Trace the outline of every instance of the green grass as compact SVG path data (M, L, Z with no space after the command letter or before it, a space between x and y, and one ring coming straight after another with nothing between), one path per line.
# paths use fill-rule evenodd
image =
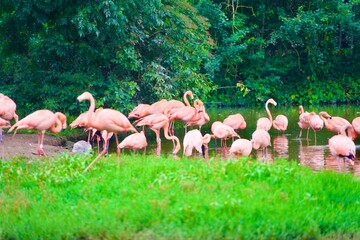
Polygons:
M325 239L351 238L360 240L360 186L359 179L353 176L329 171L313 172L309 169L284 160L277 160L275 164L268 165L251 159L245 159L222 161L214 158L210 160L147 156L132 154L122 154L122 166L118 169L115 155L99 160L85 175L83 171L93 158L66 154L48 161L44 160L41 168L36 162L28 164L26 159L17 158L10 161L1 163L0 182L0 239Z

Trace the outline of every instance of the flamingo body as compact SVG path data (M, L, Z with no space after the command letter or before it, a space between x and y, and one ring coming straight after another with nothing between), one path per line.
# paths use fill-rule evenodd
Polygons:
M125 148L136 150L144 148L148 145L144 132L144 131L139 132L141 133L134 133L126 137L118 146L120 149Z
M235 155L248 156L251 154L252 150L252 144L250 140L244 139L236 139L232 144L229 150L230 153Z
M286 116L284 115L278 115L273 121L273 128L280 131L284 133L287 129L288 125L288 120Z
M4 119L9 121L14 118L17 123L18 120L18 116L16 113L16 104L12 99L7 96L3 94L0 94L0 118Z
M233 114L228 116L228 117L223 120L223 123L231 127L235 130L240 129L242 130L246 128L246 122L243 116L239 113L235 114Z
M192 155L193 149L195 149L200 153L204 155L205 154L203 151L203 145L205 145L205 149L207 149L207 146L211 139L211 137L209 134L205 134L205 136L203 137L200 131L196 129L192 130L191 130L185 134L183 141L183 145L184 151L183 149L184 154L188 157Z
M251 140L253 148L256 150L259 149L264 149L271 145L271 140L270 135L266 130L262 129L258 129L254 131L252 135L252 140Z
M9 130L10 133L15 129L14 136L18 130L22 129L37 130L38 132L38 149L37 151L39 155L46 155L43 149L43 142L46 129L54 133L59 132L67 127L66 121L66 117L63 113L59 112L54 113L50 110L42 109L43 110L38 110L28 115L14 124Z

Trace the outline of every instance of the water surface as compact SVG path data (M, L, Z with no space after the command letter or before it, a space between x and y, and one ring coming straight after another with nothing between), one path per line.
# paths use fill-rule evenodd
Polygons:
M308 139L306 137L306 130L303 130L302 137L299 137L300 129L298 125L298 106L283 107L279 106L275 107L271 105L269 107L274 119L278 114L282 114L288 117L289 123L287 131L283 134L273 129L269 130L272 145L268 148L266 154L260 150L253 150L250 156L264 162L271 163L280 158L298 162L299 164L311 167L315 171L322 169L326 169L351 173L355 175L360 175L360 164L359 160L352 161L341 159L337 159L331 155L328 146L328 139L332 137L335 133L329 131L325 128L316 134L316 142L314 137L314 133L310 128ZM201 130L202 134L211 133L211 124L215 121L223 121L229 114L241 113L245 119L247 125L246 129L237 131L241 137L250 140L253 132L255 131L257 119L261 117L268 117L264 107L250 108L215 108L213 107L206 110L210 117L210 122L203 126ZM352 119L360 115L357 106L343 105L341 106L309 107L304 106L305 110L309 112L314 111L317 113L321 111L327 111L330 115L344 117L351 123ZM225 160L228 158L227 150L220 147L220 141L212 139L209 145L209 157L218 157ZM146 129L146 134L149 146L148 145L146 154L154 154L156 145L155 136L151 130ZM166 140L161 132L162 146L162 154L170 154L173 146L171 141ZM175 135L179 137L181 144L184 134L183 122L176 121ZM360 143L360 137L355 142L357 149L357 159L360 155L359 145ZM231 146L232 140L227 140L227 147ZM177 155L182 156L182 148ZM192 127L187 130L193 129L198 127Z

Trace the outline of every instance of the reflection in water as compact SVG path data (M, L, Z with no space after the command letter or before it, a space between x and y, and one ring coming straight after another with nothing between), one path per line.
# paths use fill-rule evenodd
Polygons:
M275 152L274 153L275 156L273 157L282 158L287 158L289 157L288 152L288 140L287 136L283 135L279 136L276 136L273 141L273 148Z
M351 173L353 172L354 162L351 160L346 158L338 157L338 158L334 156L330 153L329 152L326 156L325 161L325 169L330 170L334 170L339 172L348 173L350 172Z
M313 146L303 145L303 141L299 141L299 161L301 165L308 166L315 170L316 171L324 168L324 150L326 147L325 145L317 146Z

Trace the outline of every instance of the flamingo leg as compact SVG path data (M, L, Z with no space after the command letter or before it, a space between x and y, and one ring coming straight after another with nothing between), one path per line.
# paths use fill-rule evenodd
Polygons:
M161 150L161 141L160 134L160 130L156 130L154 131L156 135L157 148L156 149L156 156L160 156Z
M119 168L120 166L120 151L121 151L119 147L118 148L119 143L118 138L116 133L114 133L115 138L116 142L117 150L116 149L117 153L118 165Z
M88 171L93 164L102 156L106 154L108 151L108 140L104 139L104 147L101 153L99 153L97 157L92 161L84 171L84 173Z
M309 131L310 128L308 128L307 131L307 135L306 139L308 139Z

